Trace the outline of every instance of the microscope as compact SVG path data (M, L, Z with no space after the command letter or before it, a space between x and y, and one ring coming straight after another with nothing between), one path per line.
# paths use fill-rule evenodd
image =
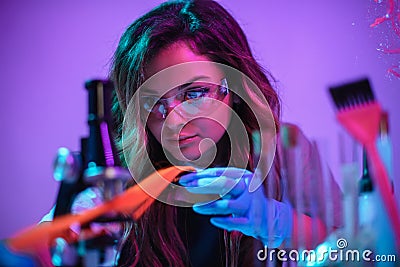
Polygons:
M121 166L121 162L112 135L113 123L111 111L113 86L111 80L88 80L85 84L88 95L88 116L89 136L81 138L81 150L75 153L66 148L60 148L54 162L54 178L60 183L54 211L54 218L71 213L74 202L83 191L93 189L99 193L101 201L107 201L122 193L126 185L127 181L131 179L131 175L129 171ZM122 224L127 221L132 220L120 214L110 213L105 216L101 216L89 224L76 227L80 229L72 229L78 236L78 241L71 245L62 237L56 237L51 250L53 266L114 266L116 261L118 248L123 232ZM98 229L110 227L114 230L107 231L107 234L89 238L85 233L89 232L93 224Z

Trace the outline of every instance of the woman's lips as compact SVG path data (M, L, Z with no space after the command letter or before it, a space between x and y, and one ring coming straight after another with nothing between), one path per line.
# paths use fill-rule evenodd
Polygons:
M180 146L189 144L193 142L197 137L197 135L192 135L188 136L179 136L179 140L178 138L179 144Z
M176 145L178 142L178 144L180 147L186 145L187 145L193 142L197 139L198 139L198 135L196 134L182 134L178 136L175 136L172 138L167 139L168 143L172 144L170 145Z

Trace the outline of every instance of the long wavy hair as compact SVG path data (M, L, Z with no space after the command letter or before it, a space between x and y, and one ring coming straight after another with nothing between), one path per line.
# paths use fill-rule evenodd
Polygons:
M115 123L115 140L120 150L126 149L130 151L129 158L120 154L125 164L132 163L136 166L134 176L139 179L149 174L151 164L157 168L165 167L168 163L161 147L138 114L129 131L129 143L122 143L123 127L123 122L128 106L136 91L145 81L145 72L146 64L161 50L181 40L190 46L194 53L205 56L211 61L224 64L238 70L251 79L260 90L267 101L273 115L276 129L279 130L280 106L279 96L270 84L274 81L271 75L260 66L253 56L246 37L243 31L235 19L219 4L211 0L190 0L186 1L169 1L160 5L136 20L127 29L122 36L113 58L110 76L115 85L115 96L113 100L113 112ZM189 262L187 255L187 250L180 238L176 226L176 207L156 201L142 217L133 224L126 227L126 233L118 262L119 266L129 266L137 264L141 266L187 266ZM251 133L259 128L256 118L250 107L242 101L234 101L233 108L244 124L251 143ZM236 255L241 234L233 232L232 234L225 233L226 239L227 255ZM250 151L243 151L242 157L246 157L248 163L247 168L254 171L254 152L250 143ZM242 82L241 91L256 100L256 98L250 86ZM279 182L274 182L274 198L281 199ZM241 146L241 137L234 138L228 142L233 146ZM226 264L235 265L236 260L226 258ZM221 141L217 144L217 148L226 145L224 136ZM279 165L275 156L274 168L278 174ZM150 162L145 160L145 152L149 155ZM272 183L265 182L265 186Z

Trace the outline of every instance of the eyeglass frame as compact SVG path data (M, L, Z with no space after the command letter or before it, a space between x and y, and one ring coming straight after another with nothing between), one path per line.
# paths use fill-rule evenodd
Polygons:
M168 113L168 109L171 105L177 98L179 96L186 94L190 89L187 90L183 90L172 96L167 98L158 97L154 96L140 96L140 100L144 98L149 98L154 100L152 105L150 103L150 108L146 108L142 105L142 101L140 101L140 108L144 110L149 117L152 114L157 114L157 113L161 114L162 118L157 118L160 120L165 120ZM211 98L216 100L223 100L230 92L227 81L227 77L221 78L220 84L209 83L215 85L216 89L212 94L214 96L206 98ZM157 111L153 111L159 101L162 106L165 112ZM181 99L179 105L185 102L192 100L193 99L185 100ZM221 94L223 97L219 99L214 95Z

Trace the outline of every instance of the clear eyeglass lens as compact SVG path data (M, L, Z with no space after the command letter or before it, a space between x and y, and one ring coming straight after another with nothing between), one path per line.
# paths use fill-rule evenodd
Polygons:
M228 93L228 89L226 79L222 79L221 85L198 83L200 84L192 84L192 87L176 95L169 98L160 99L153 96L142 96L142 106L144 110L154 115L158 118L165 118L167 110L170 105L169 103L177 100L182 103L175 110L183 116L192 116L211 111L212 106L217 100L221 101Z

